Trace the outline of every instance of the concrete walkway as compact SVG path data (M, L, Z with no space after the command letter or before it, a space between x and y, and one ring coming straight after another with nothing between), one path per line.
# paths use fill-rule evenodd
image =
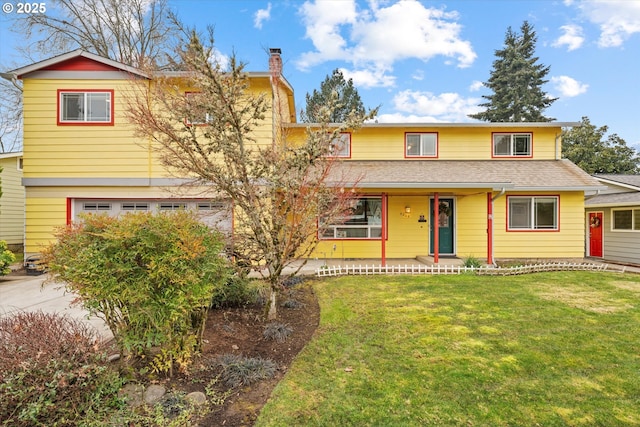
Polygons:
M73 294L66 292L62 284L54 283L44 284L47 275L34 276L20 275L11 275L7 276L0 276L0 317L19 311L42 311L48 313L58 313L65 314L73 318L86 321L95 328L97 333L105 340L111 339L112 335L105 323L99 318L89 316L89 313L78 305L73 303L75 298Z

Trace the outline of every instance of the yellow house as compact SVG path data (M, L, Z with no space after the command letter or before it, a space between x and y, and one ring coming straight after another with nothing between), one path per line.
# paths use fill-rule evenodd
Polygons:
M23 163L22 152L11 152L7 153L0 153L0 199L0 240L5 241L11 250L18 251L22 249L24 238L24 229L25 191L21 181L22 177L22 169Z
M336 141L335 181L356 194L351 214L337 224L327 224L314 256L326 258L374 258L381 259L432 256L435 262L446 256L485 258L491 264L496 258L583 257L585 244L584 192L601 188L601 184L567 160L561 160L561 129L578 123L372 123ZM227 206L214 204L202 193L177 195L180 181L163 170L151 147L151 142L134 137L134 129L125 121L125 95L134 82L149 82L149 77L137 69L80 50L11 71L24 82L24 185L26 189L26 253L35 253L52 240L54 228L72 222L80 212L106 212L113 214L136 210L164 210L193 207L210 220L230 229L233 222ZM292 88L282 76L280 49L272 49L267 72L249 73L252 90L270 95L271 108L255 135L259 143L271 143L283 125L291 139L302 138L307 125L296 123Z

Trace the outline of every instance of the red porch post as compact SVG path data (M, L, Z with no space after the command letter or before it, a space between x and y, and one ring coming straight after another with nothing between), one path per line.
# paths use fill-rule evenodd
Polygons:
M434 192L434 224L432 224L434 232L434 263L439 263L439 196L438 192Z
M492 192L487 192L487 235L487 264L493 264L493 205Z
M387 193L382 193L382 201L381 224L381 265L386 267L386 248L387 226Z

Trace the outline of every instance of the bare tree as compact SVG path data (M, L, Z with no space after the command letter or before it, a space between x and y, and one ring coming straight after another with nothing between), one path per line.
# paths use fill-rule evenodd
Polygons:
M12 75L6 75L6 79L0 79L0 153L20 151L22 146L22 107L21 103L22 95L22 86Z
M354 193L344 190L342 178L331 177L335 158L331 156L332 144L344 129L357 129L369 115L353 113L348 116L343 124L331 127L328 122L333 105L327 105L316 128L308 130L304 141L291 142L286 128L276 125L272 141L257 140L255 131L264 125L272 98L249 91L250 82L243 65L232 55L228 71L223 71L218 64L212 63L213 37L205 46L194 32L181 55L187 81L161 75L155 76L152 86L140 84L138 96L131 98L129 118L141 136L150 137L156 142L162 161L166 168L183 177L192 177L194 185L208 186L234 203L234 225L233 242L238 260L261 272L271 285L270 319L276 316L276 293L280 286L283 270L298 260L306 258L315 247L319 212L324 219L320 225L338 220L349 206ZM276 122L280 121L279 101L273 101ZM277 86L279 75L272 75L272 84ZM185 82L192 93L187 97L184 93ZM338 97L331 100L334 107Z
M171 42L177 30L173 24L174 15L169 11L166 0L53 0L48 2L46 13L37 13L21 15L15 22L13 30L33 41L23 49L25 55L33 59L34 54L45 54L60 53L79 48L136 67L162 64L166 62L165 56L172 52Z

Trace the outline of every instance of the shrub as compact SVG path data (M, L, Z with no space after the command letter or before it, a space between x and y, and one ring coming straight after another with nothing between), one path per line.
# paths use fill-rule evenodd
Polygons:
M463 266L470 268L478 268L482 267L483 263L477 258L471 255L472 256L469 256L463 260Z
M15 262L16 259L14 254L9 250L5 241L0 241L0 276L8 274L11 272L10 265Z
M212 298L211 308L234 307L250 304L260 303L262 290L266 288L264 282L249 279L244 276L235 274L229 277L224 285L216 289Z
M116 218L103 215L90 215L82 217L83 222L66 228L57 233L58 241L43 253L53 279L65 282L70 290L78 294L86 309L105 320L123 353L134 357L150 359L153 370L172 374L175 366L185 371L201 344L204 326L213 294L225 283L228 272L226 260L221 256L223 245L221 236L204 225L191 213L180 211L153 215L149 213L132 213Z
M97 343L95 332L83 323L61 315L38 312L22 312L0 318L0 397L0 426L75 426L87 419L107 419L112 411L117 411L125 405L118 397L118 391L123 382L118 373L104 364L104 355Z
M255 358L249 358L238 355L230 354L220 356L217 360L217 365L222 368L221 378L227 386L233 388L245 385L249 385L261 380L272 378L275 374L277 367L275 363L269 359Z
M274 340L278 342L283 342L290 336L293 331L293 329L287 325L279 322L271 322L266 325L263 333L263 337L270 340Z

